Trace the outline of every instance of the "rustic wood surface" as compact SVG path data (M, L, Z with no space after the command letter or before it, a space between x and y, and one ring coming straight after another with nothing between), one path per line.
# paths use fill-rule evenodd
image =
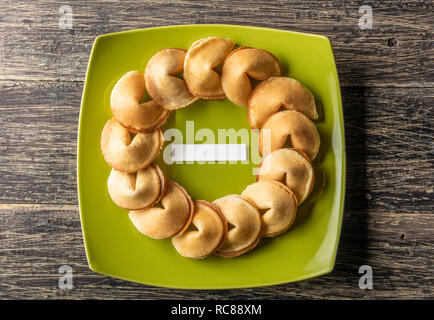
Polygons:
M430 1L268 1L253 0L247 5L245 1L82 1L72 1L74 29L68 30L58 29L59 6L66 4L62 1L23 1L3 0L0 4L0 288L0 299L111 298L137 298L141 299L172 298L200 299L243 298L255 299L332 298L434 298L433 281L434 214L433 160L434 82L433 11L434 3ZM191 23L223 23L271 27L327 35L332 42L342 88L347 148L347 193L342 234L335 270L329 275L297 283L250 289L207 291L165 289L131 283L96 274L89 270L83 247L76 192L76 145L78 118L85 71L94 38L103 33L156 26ZM74 290L58 289L58 268L64 264L72 265L74 272ZM365 264L372 266L374 273L374 290L360 290L358 268ZM372 5L374 21L372 30L359 30L359 6L364 4Z

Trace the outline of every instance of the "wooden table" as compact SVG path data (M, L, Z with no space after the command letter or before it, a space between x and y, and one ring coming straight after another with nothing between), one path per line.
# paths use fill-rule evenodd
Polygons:
M249 5L244 1L125 1L38 1L3 0L0 7L0 298L147 298L211 298L285 299L300 298L434 298L433 283L434 210L433 169L434 74L433 23L433 1L251 1ZM80 226L76 187L76 144L79 109L87 63L94 38L104 33L166 25L197 23L220 23L259 26L321 34L331 38L342 88L347 148L347 192L342 233L335 270L329 275L297 283L250 289L210 291L175 290L134 284L93 273L87 265ZM74 290L62 290L58 288L59 267L65 263L73 268ZM360 265L370 265L373 270L373 290L361 290L358 285ZM365 30L359 29L359 7L365 3L373 8L373 27ZM59 7L70 4L73 10L73 29L59 29Z

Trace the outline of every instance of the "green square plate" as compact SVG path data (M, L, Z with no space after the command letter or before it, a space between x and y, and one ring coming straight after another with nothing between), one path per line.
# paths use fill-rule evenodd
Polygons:
M328 273L333 269L339 238L342 218L345 187L345 162L343 117L338 79L330 41L325 37L315 35L261 28L225 25L186 25L143 29L99 36L94 43L87 72L81 107L78 140L78 189L82 227L89 266L94 271L114 277L152 285L176 288L205 289L237 288L270 285L301 280ZM316 122L321 136L321 148L315 163L318 178L313 194L300 208L295 223L289 232L276 238L263 240L256 249L246 255L231 259L214 256L201 260L183 258L173 248L170 240L153 240L138 233L129 221L126 210L118 208L107 195L106 182L111 168L105 163L100 150L100 136L103 126L111 116L109 101L111 90L118 79L127 71L144 69L149 58L160 49L171 47L186 48L195 40L212 35L232 38L240 46L249 46L267 49L279 58L285 75L298 79L312 91L320 107L321 119ZM162 162L162 153L157 161L168 178L175 180L184 186L194 199L204 199L210 201L231 193L241 193L244 188L256 179L252 173L258 156L252 155L248 163L226 164L183 164L167 165ZM237 107L226 99L219 101L198 101L186 108L173 112L162 129L178 127L184 133L187 120L194 120L195 130L208 127L217 135L217 129L233 129L249 128L245 108ZM255 132L251 132L252 150L257 151Z

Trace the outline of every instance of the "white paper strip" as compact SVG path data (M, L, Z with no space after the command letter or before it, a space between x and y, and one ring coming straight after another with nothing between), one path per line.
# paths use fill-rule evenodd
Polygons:
M247 161L247 148L245 144L171 144L171 155L172 161L178 162L189 161Z

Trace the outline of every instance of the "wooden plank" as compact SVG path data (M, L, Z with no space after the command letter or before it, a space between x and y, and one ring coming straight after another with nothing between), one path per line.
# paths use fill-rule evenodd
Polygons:
M0 134L0 189L0 203L58 203L67 204L76 203L76 146L79 110L83 82L38 82L34 83L20 82L0 82L0 96L3 97L0 102L0 124L3 129Z
M434 132L432 124L434 119L434 109L432 105L434 94L432 89L401 89L387 88L383 89L358 87L352 89L344 88L342 92L345 122L347 165L347 184L346 209L374 212L401 212L434 213L433 176L434 143L432 139Z
M247 6L243 0L227 0L215 2L199 1L163 1L157 0L121 2L117 1L104 1L92 2L81 0L72 2L74 28L70 30L58 28L60 6L65 5L64 1L41 0L31 1L3 0L0 5L0 80L57 80L70 81L83 80L93 40L100 34L149 27L180 24L218 23L259 26L321 34L330 37L334 48L341 83L345 86L361 85L372 86L434 86L434 77L432 17L433 1L371 1L373 12L373 29L360 30L358 23L361 16L359 12L361 1L269 1L253 0Z
M337 298L434 298L433 285L433 272L434 263L432 258L434 241L432 234L434 223L433 214L422 215L391 213L370 215L362 214L345 214L340 246L335 269L331 274L318 278L291 284L251 289L207 291L191 290L175 290L141 285L111 278L94 273L88 269L82 239L78 210L76 206L35 205L0 205L0 299L20 298L45 299L68 298L74 299L87 298L133 299L137 298L170 299L176 298L195 299L244 298L248 299ZM62 290L58 288L58 268L65 264L73 267L74 290ZM359 277L358 268L366 264L373 268L373 290L361 290L358 286Z
M346 205L348 210L355 211L417 213L433 213L433 129L434 111L432 107L433 93L430 88L378 88L346 87L342 93L345 110L348 176ZM0 203L15 203L76 204L76 150L77 126L82 87L82 82L37 82L1 81L0 86L0 96L5 97L0 102L0 155Z

